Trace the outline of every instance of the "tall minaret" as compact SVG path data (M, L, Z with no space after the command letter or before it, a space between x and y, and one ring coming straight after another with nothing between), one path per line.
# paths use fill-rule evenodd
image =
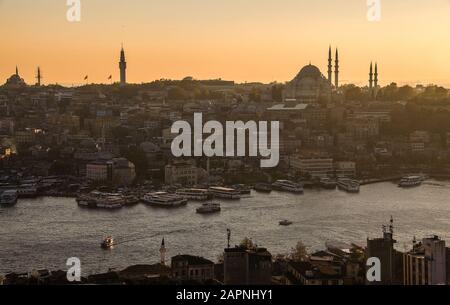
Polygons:
M332 55L331 46L329 47L328 62L328 80L330 85L332 85Z
M37 72L36 78L37 80L36 86L41 86L41 81L42 77L40 67L38 67Z
M18 67L16 65L16 75L19 76Z
M339 87L339 57L338 50L336 47L335 64L335 86L337 90Z
M162 265L165 265L166 247L165 249L165 239L163 238L159 252L160 252L161 262Z
M375 63L375 67L374 80L374 96L375 100L377 98L378 88L378 68L377 63Z
M122 86L126 85L126 72L127 64L125 58L125 53L122 45L120 56L119 69L120 67L120 85Z
M369 92L372 93L373 85L373 64L372 61L370 65L369 80Z

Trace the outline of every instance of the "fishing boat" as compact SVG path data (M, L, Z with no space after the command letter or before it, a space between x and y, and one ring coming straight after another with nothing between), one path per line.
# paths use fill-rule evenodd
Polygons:
M221 207L219 203L205 203L200 207L196 209L196 212L200 214L209 214L216 213L221 211Z

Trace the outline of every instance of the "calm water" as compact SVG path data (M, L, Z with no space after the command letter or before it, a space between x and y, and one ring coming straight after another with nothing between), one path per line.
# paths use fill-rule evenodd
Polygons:
M148 264L158 262L161 239L165 236L168 257L180 254L200 255L215 260L226 245L226 228L232 228L232 244L238 243L246 236L251 237L258 245L266 247L274 254L287 252L301 239L311 250L322 249L327 240L359 243L365 245L366 237L378 237L381 233L381 225L388 222L391 215L395 218L395 233L400 251L410 244L414 235L420 238L435 233L450 242L450 182L428 181L423 186L412 189L402 189L391 183L382 183L362 187L361 194L354 195L339 191L307 190L303 196L276 192L269 195L254 193L252 198L246 198L239 201L222 201L222 214L206 216L196 214L195 210L201 203L190 203L187 207L175 210L158 209L141 204L117 211L89 210L79 208L74 199L44 198L29 200L20 200L16 206L11 208L0 208L0 274L12 271L29 271L36 268L65 269L65 263L68 257L79 257L82 262L84 275L94 272L104 272L111 268L119 269L135 264ZM100 249L100 242L107 235L113 235L118 242L126 241L110 251ZM280 227L277 222L287 218L295 223L289 227Z

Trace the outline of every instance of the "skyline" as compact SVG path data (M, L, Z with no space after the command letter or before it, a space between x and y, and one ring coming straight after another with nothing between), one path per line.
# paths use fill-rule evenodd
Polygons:
M180 79L189 76L199 79L221 78L238 82L284 82L293 79L301 67L311 62L326 75L328 46L340 48L340 82L367 86L370 62L379 62L380 86L395 82L399 84L436 84L450 87L450 63L447 59L450 49L445 30L450 26L446 13L450 8L450 1L434 0L434 6L417 0L392 2L382 1L382 18L380 22L369 22L366 18L367 9L366 1L350 0L344 5L338 0L314 2L286 0L278 2L248 0L244 4L234 0L225 3L214 1L206 3L199 0L181 1L135 1L135 5L122 8L119 1L91 0L82 2L82 18L80 23L70 23L65 18L67 7L64 1L2 0L0 4L0 22L10 25L0 27L5 47L0 49L0 81L2 85L18 65L21 75L28 84L34 83L37 66L41 66L44 84L57 83L66 85L83 83L84 76L89 74L89 81L95 83L109 83L108 76L113 74L113 81L119 82L119 60L120 44L124 43L128 65L127 76L130 83L150 82L157 79Z

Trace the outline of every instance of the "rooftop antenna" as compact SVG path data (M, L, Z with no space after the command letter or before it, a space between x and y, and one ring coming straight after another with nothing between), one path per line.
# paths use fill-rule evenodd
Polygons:
M227 232L227 245L229 249L230 247L231 232L231 231L228 227Z
M394 232L394 221L393 216L391 216L389 230L392 235Z

